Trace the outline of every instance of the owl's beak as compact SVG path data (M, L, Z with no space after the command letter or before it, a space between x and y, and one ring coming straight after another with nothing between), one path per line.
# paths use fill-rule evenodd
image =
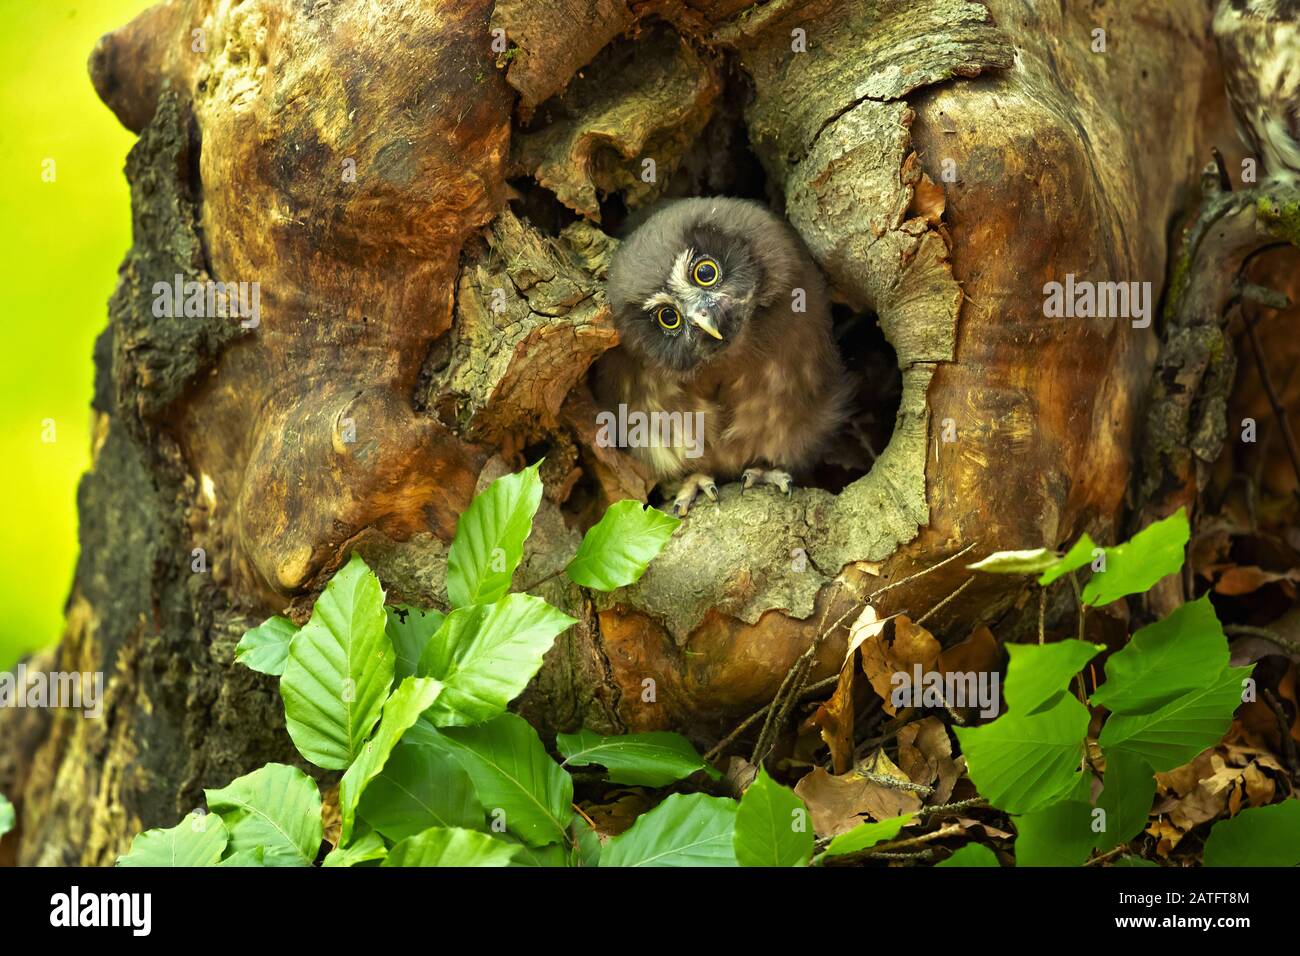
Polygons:
M717 327L714 317L710 312L702 309L697 309L690 313L689 320L697 327L714 338L721 341L723 338Z

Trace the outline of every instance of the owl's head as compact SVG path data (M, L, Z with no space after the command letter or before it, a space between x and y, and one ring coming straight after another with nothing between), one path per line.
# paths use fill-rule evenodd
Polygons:
M788 226L762 206L751 201L721 198L676 200L658 209L626 238L611 260L606 292L624 347L653 364L680 373L693 372L744 342L756 317L783 296L787 296L799 267L800 249Z

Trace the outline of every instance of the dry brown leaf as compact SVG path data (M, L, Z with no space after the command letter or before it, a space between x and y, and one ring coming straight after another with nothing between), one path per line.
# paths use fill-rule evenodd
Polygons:
M1243 770L1243 777L1247 798L1251 807L1258 807L1268 805L1272 802L1276 793L1276 783L1271 777L1264 773L1258 763L1253 762Z
M846 657L846 661L863 642L879 635L888 621L893 619L896 615L880 619L876 610L868 604L850 627L850 632Z
M893 716L897 712L890 699L895 688L894 675L899 673L906 674L909 686L915 665L920 665L923 672L933 669L941 652L940 643L924 628L915 624L904 614L896 617L892 642L882 632L866 639L860 645L863 670L876 693L882 697L884 711Z
M833 776L823 768L818 767L801 779L794 789L807 806L817 835L821 837L833 836L848 831L861 822L864 814L878 820L914 811L920 807L921 801L916 793L893 790L851 774Z
M899 756L899 766L914 783L930 785L938 781L934 795L928 799L932 804L946 803L962 771L952 757L952 748L947 729L941 720L932 716L905 726L898 734Z
M1300 572L1292 571L1280 573L1268 571L1256 566L1232 565L1214 583L1214 592L1229 596L1237 596L1251 593L1268 584L1280 581L1295 582L1300 574Z
M733 797L739 799L744 792L757 776L758 767L739 755L734 755L729 758L723 776L723 782Z
M625 831L634 823L637 817L651 808L653 802L646 791L639 789L629 789L610 792L614 799L598 804L582 803L582 809L595 825L595 829L601 834L616 835Z
M1193 791L1202 779L1210 776L1215 772L1211 761L1215 754L1211 749L1203 752L1186 764L1169 771L1155 774L1159 793L1173 792L1180 798Z
M856 669L856 655L851 651L842 668L835 689L830 698L820 705L810 719L829 748L834 772L838 774L844 773L852 764L854 744L853 738L854 722L853 680Z
M322 810L321 814L323 837L332 846L337 847L341 836L341 826L342 820L339 799L339 787L335 785L324 792L322 796Z
M938 669L945 674L955 672L992 672L1000 669L1002 660L1002 650L988 627L981 624L974 629L968 638L942 651L938 660Z
M983 821L970 818L960 817L957 822L968 832L973 829L977 829L982 830L984 835L991 838L1011 839L1014 835Z
M1184 831L1163 819L1157 819L1152 821L1145 832L1158 839L1156 851L1160 857L1167 858L1184 836Z
M867 785L864 795L864 805L868 814L876 820L884 820L918 809L923 802L920 795L910 790L900 790L862 778ZM881 747L860 763L848 777L855 777L861 771L907 783L911 782L908 776L887 756Z
M1211 753L1209 757L1209 773L1199 779L1196 786L1184 796L1168 813L1169 821L1183 831L1222 815L1228 808L1234 788L1243 771L1238 768L1228 767L1219 755Z

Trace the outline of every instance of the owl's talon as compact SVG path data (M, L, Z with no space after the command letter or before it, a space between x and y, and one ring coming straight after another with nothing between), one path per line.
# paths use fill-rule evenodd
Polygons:
M742 473L743 491L757 485L764 484L771 485L787 497L791 497L794 489L793 477L787 472L777 469L749 468Z
M718 499L718 492L715 480L711 476L700 473L696 473L684 479L675 494L672 506L672 513L680 519L686 516L690 508L701 492L715 503Z

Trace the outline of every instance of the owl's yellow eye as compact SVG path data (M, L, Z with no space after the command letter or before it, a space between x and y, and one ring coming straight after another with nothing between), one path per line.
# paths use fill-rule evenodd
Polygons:
M695 282L702 287L711 287L719 281L720 273L717 263L712 258L702 258L694 266L692 273Z
M664 330L675 331L681 327L682 319L680 312L674 306L661 306L656 310L655 315L658 322Z

